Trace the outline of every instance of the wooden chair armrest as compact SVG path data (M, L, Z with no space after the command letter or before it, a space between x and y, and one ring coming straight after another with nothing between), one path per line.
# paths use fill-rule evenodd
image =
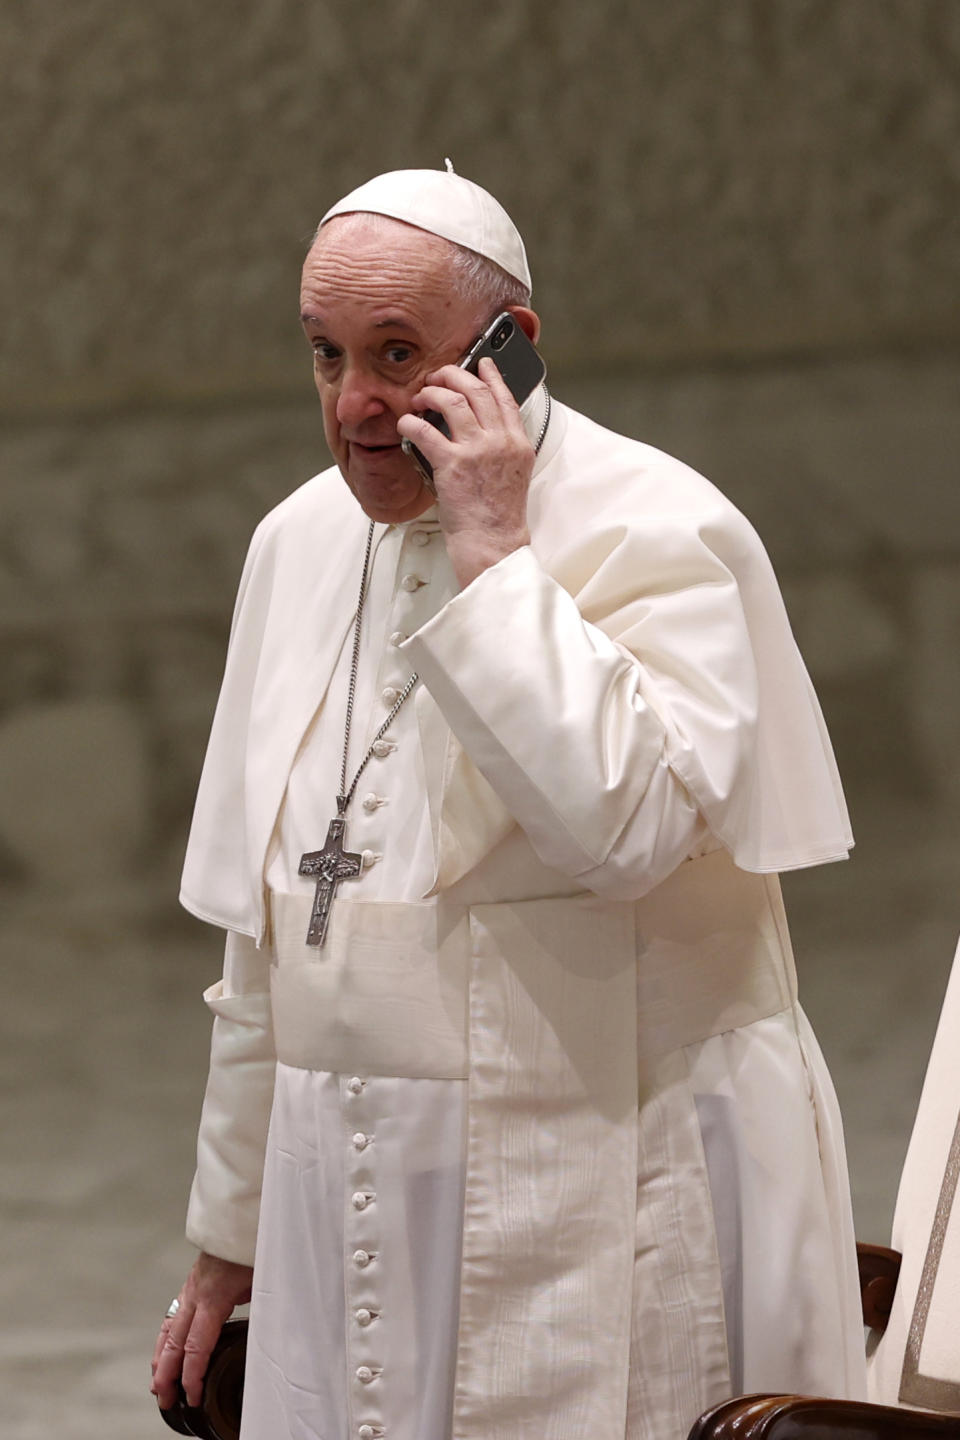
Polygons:
M708 1411L696 1421L687 1440L960 1440L960 1415L940 1415L860 1402L785 1395L750 1395L726 1401Z

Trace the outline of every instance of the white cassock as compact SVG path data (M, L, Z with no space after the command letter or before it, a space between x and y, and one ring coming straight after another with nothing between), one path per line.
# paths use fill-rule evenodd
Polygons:
M314 886L296 873L301 853L322 846L337 794L355 603L368 524L336 469L311 480L262 522L248 555L184 873L183 904L229 933L224 979L206 994L217 1019L187 1233L205 1250L255 1266L243 1440L658 1440L683 1435L700 1410L733 1392L763 1390L861 1396L864 1364L854 1245L839 1115L824 1063L800 1006L776 871L844 857L852 841L831 751L766 555L747 521L705 480L678 462L555 405L528 500L531 542L458 591L433 512L404 526L376 526L348 770L351 775L411 671L422 680L369 761L347 815L347 850L365 852L363 875L341 883L323 949L304 945ZM536 434L545 401L538 391L524 419Z
M960 1414L960 1098L960 952L958 948L941 1013L899 1187L891 1241L903 1258L889 1323L885 1333L876 1341L868 1365L869 1399L878 1402Z

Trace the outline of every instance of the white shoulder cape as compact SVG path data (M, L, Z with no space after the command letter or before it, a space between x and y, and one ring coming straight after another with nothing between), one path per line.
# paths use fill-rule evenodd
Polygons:
M531 486L528 514L537 585L560 586L575 600L580 626L593 627L637 661L637 692L664 725L666 756L716 836L741 869L758 872L785 870L843 858L853 843L837 771L818 703L793 638L772 567L753 528L713 486L688 467L653 448L618 436L557 403ZM355 595L368 521L334 467L306 483L266 517L254 535L241 579L222 688L202 775L184 868L181 902L201 919L262 940L265 925L263 869L297 747L323 697L355 612ZM510 793L497 794L450 732L439 674L432 695L417 698L428 787L437 843L459 857L453 866L437 854L439 885L453 883L511 828Z

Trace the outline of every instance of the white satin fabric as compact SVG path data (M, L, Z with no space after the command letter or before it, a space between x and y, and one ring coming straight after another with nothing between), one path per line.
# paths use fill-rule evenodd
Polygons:
M456 1338L458 1266L463 1215L462 1123L465 1082L336 1074L282 1065L278 1066L264 1194L264 1222L257 1251L242 1430L246 1440L355 1440L362 1425L397 1440L442 1440L450 1435ZM352 1146L354 1133L374 1136L362 1152Z
M302 945L310 897L275 897L277 939L269 958L246 940L233 942L227 985L271 983L279 1058L257 1250L243 1440L355 1436L362 1425L404 1440L443 1440L464 1434L566 1437L592 1417L592 1434L681 1437L699 1410L740 1388L859 1394L863 1361L841 1131L826 1069L795 1000L776 882L736 872L722 850L693 861L639 905L605 907L585 896L545 906L475 906L451 926L441 904L340 903L324 955ZM312 970L315 1026L293 1023L285 993L303 999L303 969ZM633 971L640 976L637 1044L625 1044L625 989ZM486 979L477 1015L456 1002L457 974L464 990ZM588 932L601 948L588 970L575 962ZM473 1069L471 1130L464 1081L469 1040ZM216 1247L216 1208L198 1241ZM218 1118L207 1101L203 1130L210 1139ZM255 1098L263 1079L250 1071L247 1098ZM202 1226L204 1210L195 1196L191 1219ZM708 911L719 929L703 934Z
M365 629L354 765L412 667L424 678L365 774L348 818L348 847L368 853L363 876L341 886L325 951L307 950L289 916L303 914L314 888L295 874L300 852L322 844L337 783L351 613L367 526L335 471L300 490L260 527L248 560L184 873L183 903L229 931L224 980L209 992L215 1043L187 1233L212 1254L250 1261L274 1063L279 1060L260 1229L244 1439L555 1440L677 1436L738 1378L762 1388L860 1394L863 1364L851 1225L839 1125L827 1075L796 1003L791 958L776 880L746 873L840 857L851 842L831 752L766 559L751 529L706 481L659 453L614 436L558 405L530 489L531 542L455 595L433 519L378 532ZM356 1236L369 1233L379 1259L352 1270Z

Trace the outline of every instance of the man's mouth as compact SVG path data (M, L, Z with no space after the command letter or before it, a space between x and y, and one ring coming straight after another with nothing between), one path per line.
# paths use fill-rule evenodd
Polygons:
M378 453L393 449L399 448L399 441L381 444L367 444L354 440L347 442L354 448L367 453Z

